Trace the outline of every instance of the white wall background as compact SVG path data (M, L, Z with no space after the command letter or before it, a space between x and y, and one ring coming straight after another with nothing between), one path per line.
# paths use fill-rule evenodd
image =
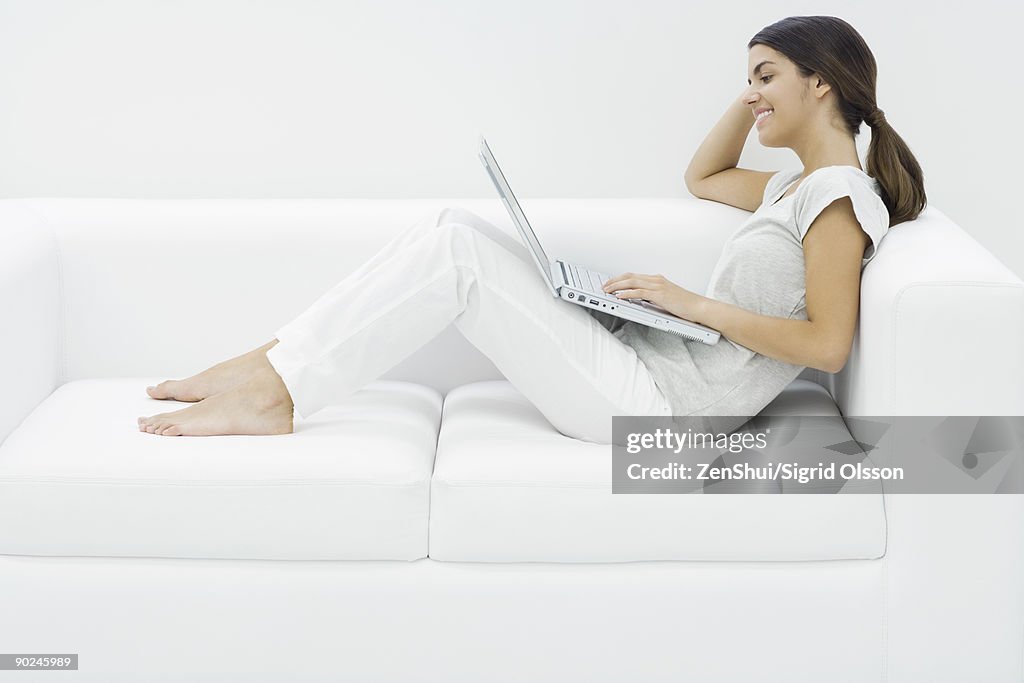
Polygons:
M762 27L790 14L832 14L846 19L863 34L879 63L878 102L895 128L906 139L924 169L929 200L1024 277L1024 236L1020 210L1022 141L1017 131L1024 109L1024 52L1020 51L1021 17L1006 0L982 0L960 6L931 3L738 1L688 4L677 0L558 0L312 1L0 0L0 197L49 196L162 197L491 197L493 191L475 156L476 136L484 132L521 197L667 197L687 195L682 176L694 150L746 83L747 41ZM792 151L762 149L752 131L740 165L767 170L799 165ZM865 153L870 130L864 125L859 145Z

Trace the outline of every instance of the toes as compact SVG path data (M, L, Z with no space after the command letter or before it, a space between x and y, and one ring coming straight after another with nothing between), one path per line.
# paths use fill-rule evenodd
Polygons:
M179 435L183 433L179 425L172 423L169 418L170 414L165 415L161 414L147 417L141 417L137 418L138 425L140 431L152 434Z
M166 380L155 386L151 386L146 389L148 395L155 399L174 399L178 386L178 382L174 380Z

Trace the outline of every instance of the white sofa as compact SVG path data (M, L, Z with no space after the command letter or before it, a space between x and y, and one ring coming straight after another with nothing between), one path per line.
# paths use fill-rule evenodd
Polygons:
M611 495L611 448L562 436L453 327L361 391L296 424L295 434L266 437L162 437L138 432L134 418L184 406L147 398L146 385L190 374L270 340L273 332L407 225L446 205L462 206L513 232L497 200L178 200L27 199L0 201L0 606L0 652L79 654L77 673L35 672L31 680L120 681L756 681L1021 682L1024 678L1024 495ZM848 365L837 376L807 370L764 412L815 415L1023 415L1024 402L1024 283L938 210L930 206L917 221L893 228L864 274L860 326ZM539 200L526 205L549 250L611 272L659 272L694 291L702 291L723 243L748 213L697 199Z

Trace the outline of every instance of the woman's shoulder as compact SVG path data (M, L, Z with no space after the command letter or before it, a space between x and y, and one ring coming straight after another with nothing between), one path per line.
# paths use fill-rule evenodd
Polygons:
M880 186L876 180L858 167L846 165L834 165L816 169L803 180L795 193L794 216L801 239L806 234L816 217L832 202L844 196L850 197L856 219L876 244L888 229L889 215L880 193Z
M805 194L816 189L832 187L837 185L844 186L864 187L874 191L877 185L877 181L860 168L848 165L832 165L819 168L813 171L804 178L797 190L804 189Z
M848 195L853 199L855 204L860 203L875 206L881 211L885 211L884 203L881 197L881 187L877 180L858 167L847 165L832 165L816 169L804 178L797 187L795 192L797 205L817 204L818 200Z

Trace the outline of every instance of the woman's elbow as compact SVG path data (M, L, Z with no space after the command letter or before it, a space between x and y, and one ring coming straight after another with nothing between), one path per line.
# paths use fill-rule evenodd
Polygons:
M850 347L845 345L845 348L833 348L830 352L825 354L819 361L816 368L832 374L839 373L845 366L848 360L850 353Z
M805 367L833 374L840 372L843 366L831 361L821 360L816 360L804 366Z
M809 342L811 362L806 366L833 374L838 373L845 367L851 352L853 341L854 331L846 329L838 330L833 326L827 326L821 323L814 323L809 327L812 331L807 340Z
M846 362L846 358L843 358L841 361L830 364L824 371L834 374L839 373L845 366Z

